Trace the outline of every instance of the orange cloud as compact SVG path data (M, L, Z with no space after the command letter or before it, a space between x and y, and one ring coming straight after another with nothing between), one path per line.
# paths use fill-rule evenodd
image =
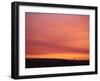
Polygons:
M26 58L30 59L39 58L43 58L46 59L44 58L48 59L52 58L53 59L62 59L69 60L67 59L72 60L89 60L89 54L83 53L72 53L68 52L66 53L55 53L49 54L51 53L47 54L34 54L36 55L32 54L28 54L27 53Z

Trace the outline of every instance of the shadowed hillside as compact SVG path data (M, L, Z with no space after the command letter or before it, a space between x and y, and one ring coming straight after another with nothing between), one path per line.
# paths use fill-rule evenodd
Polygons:
M74 66L85 65L89 65L89 61L87 60L71 60L57 59L42 59L38 58L36 59L26 59L26 68L30 68L43 67L52 67L65 66Z

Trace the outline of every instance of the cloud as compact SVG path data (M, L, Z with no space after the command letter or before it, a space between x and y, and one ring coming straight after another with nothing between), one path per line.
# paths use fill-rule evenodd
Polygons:
M27 12L26 15L26 55L29 54L33 55L38 54L42 54L63 53L70 52L74 54L75 51L75 53L80 52L80 56L82 52L83 53L89 54L89 16L87 15L73 15L69 14L65 15L59 14L40 13L33 13Z

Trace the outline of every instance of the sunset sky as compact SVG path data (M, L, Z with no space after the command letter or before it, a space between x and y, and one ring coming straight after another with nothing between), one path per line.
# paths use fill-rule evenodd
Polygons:
M25 47L26 45L26 58L32 59L37 58L52 58L59 59L82 60L89 60L89 16L87 15L83 15L65 14L59 14L41 13L36 13L26 12L25 16L26 30Z

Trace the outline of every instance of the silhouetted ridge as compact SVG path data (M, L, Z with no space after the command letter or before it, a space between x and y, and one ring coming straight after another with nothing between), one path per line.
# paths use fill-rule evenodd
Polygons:
M89 65L89 61L87 60L71 60L57 59L43 59L37 58L35 59L26 59L26 68L31 68L44 67L52 67L65 66L74 66L85 65Z

